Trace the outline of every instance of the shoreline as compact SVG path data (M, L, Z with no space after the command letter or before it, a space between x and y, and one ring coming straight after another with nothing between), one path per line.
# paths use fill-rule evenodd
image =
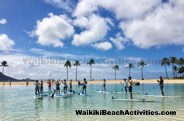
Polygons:
M184 84L184 79L164 79L164 83L167 84ZM136 79L132 80L135 82L139 82L141 84L153 84L158 83L157 80L158 79L154 79L138 80L134 80ZM106 80L106 84L119 84L124 80ZM88 81L88 84L102 84L103 81L101 80L97 80L93 81ZM14 85L25 85L26 87L26 82L11 82L12 87ZM10 82L0 82L0 86L3 86L4 84L6 85L10 85ZM29 85L34 85L35 82L29 82ZM75 85L76 84L78 84L78 82L76 81L71 82ZM44 81L44 85L47 85L47 81Z

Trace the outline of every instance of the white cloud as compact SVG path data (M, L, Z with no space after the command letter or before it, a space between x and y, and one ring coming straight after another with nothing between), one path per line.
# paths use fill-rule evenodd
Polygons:
M115 46L116 46L118 50L121 50L125 48L124 44L126 44L129 40L121 36L120 33L117 33L115 37L116 38L112 38L112 36L110 39Z
M72 0L44 0L46 3L50 4L59 8L61 8L69 12L72 12L72 6L73 8Z
M14 50L12 48L15 44L13 40L9 38L6 34L0 34L0 51L5 51Z
M53 52L41 49L35 48L31 48L30 51L31 52L40 56L43 57L47 58L48 57L57 57L55 58L59 57L57 58L68 59L74 60L78 59L82 60L82 61L89 58L101 58L99 56L93 55L76 55L68 53L63 53Z
M106 41L107 42L103 42L92 44L91 46L97 49L106 51L111 49L112 48L112 44L110 42Z
M7 20L3 18L4 19L0 19L0 24L6 24L7 22Z
M177 1L172 1L172 4L165 4L159 7L153 12L149 14L144 18L146 19L135 19L131 21L125 22L122 21L121 25L120 25L126 37L131 39L134 45L139 47L142 48L149 48L154 46L169 45L173 45L171 44L178 45L184 45L184 11L183 13L184 7L184 0L183 2L179 2L176 0Z
M64 45L65 44L61 41L67 39L67 38L72 36L74 32L74 28L73 27L70 23L71 23L71 20L65 15L54 15L53 13L49 13L49 16L42 19L43 20L38 20L37 23L36 27L34 31L32 31L32 36L34 36L38 37L38 43L44 46L49 46L51 45L55 47L63 47Z
M98 11L98 8L101 7L114 13L115 14L117 19L126 18L130 19L134 18L141 17L148 12L161 3L162 0L139 0L139 1L135 3L135 0L81 0L77 5L77 6L74 12L74 16L81 16L88 15L96 11Z
M72 41L72 44L76 46L85 45L93 44L94 43L98 41L101 41L106 35L109 29L109 24L108 26L109 19L103 18L97 15L94 14L88 17L77 18L74 22L75 25L80 27L85 30L83 31L79 34L75 34Z

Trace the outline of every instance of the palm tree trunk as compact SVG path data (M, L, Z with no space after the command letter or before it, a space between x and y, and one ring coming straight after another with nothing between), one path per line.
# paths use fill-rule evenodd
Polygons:
M142 80L144 80L143 73L143 67L141 67L141 72Z
M67 68L67 82L68 80L68 66Z
M172 69L173 79L175 77L174 68L174 64L172 64Z
M92 65L90 65L90 79L92 82Z
M115 81L116 79L116 68L115 70Z
M167 71L167 66L165 64L165 67L166 77L169 79Z
M76 67L76 82L77 80L77 65Z
M175 74L175 77L177 77L177 71L175 69L175 73L174 71Z

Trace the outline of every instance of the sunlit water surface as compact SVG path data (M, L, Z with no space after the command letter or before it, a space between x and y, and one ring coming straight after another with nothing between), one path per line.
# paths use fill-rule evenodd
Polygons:
M32 120L39 121L78 121L111 121L119 120L130 121L156 121L160 120L171 121L184 121L184 97L176 98L177 97L169 98L147 97L142 94L134 94L133 97L136 98L144 98L148 100L153 100L156 102L129 102L113 101L111 100L112 96L119 98L129 98L129 95L123 94L115 94L109 93L105 94L97 93L96 90L102 88L102 85L87 85L87 91L89 96L85 97L78 95L81 89L75 85L73 89L77 92L73 96L66 98L53 98L45 97L42 99L34 99L34 86L0 86L0 121L34 121ZM176 111L177 115L173 116L129 116L77 116L75 111L80 109L85 110L108 110L112 111L125 110L133 111L131 110L143 110L164 111ZM145 93L156 95L160 94L159 86L156 84L142 84L139 86L134 86L133 89L134 92ZM164 88L166 95L177 95L184 96L184 84L166 84ZM112 85L107 85L107 91L111 92L116 91L120 91L122 85L114 84L110 84ZM47 88L45 84L44 91L47 91Z

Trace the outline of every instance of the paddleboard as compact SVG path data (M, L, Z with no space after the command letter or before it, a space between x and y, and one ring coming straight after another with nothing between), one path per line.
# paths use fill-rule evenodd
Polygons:
M89 96L85 93L80 93L81 96Z
M110 93L110 92L98 90L95 92L100 93Z
M44 93L43 92L42 96L48 96L48 94Z
M43 94L50 94L55 92L53 91L46 91L48 92L43 92Z
M162 98L166 97L169 98L170 96L170 98L183 97L181 96L177 96L165 95L166 96L158 95L146 95L144 96L157 97L162 97L160 98L164 97Z
M74 93L67 92L69 93L56 94L53 96L58 97L65 98L72 95Z
M42 99L44 97L41 95L35 95L34 98L37 99Z
M139 99L124 99L112 98L113 101L117 101L130 102L155 102L153 100Z
M128 94L130 92L110 92L113 93L120 93L118 94L122 93L120 94L126 94L127 93ZM142 93L136 92L131 93L134 94L140 94Z

